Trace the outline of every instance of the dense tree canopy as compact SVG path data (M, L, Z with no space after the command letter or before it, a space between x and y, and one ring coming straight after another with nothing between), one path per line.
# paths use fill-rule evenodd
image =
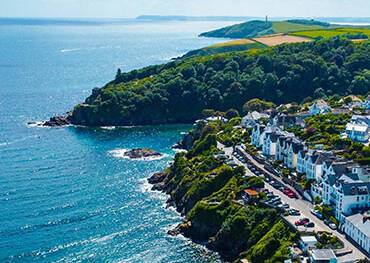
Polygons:
M341 39L332 39L289 45L284 45L269 49L252 52L240 52L193 58L175 61L162 65L152 66L118 75L115 80L99 90L95 90L85 103L77 106L72 113L72 123L91 126L100 125L127 125L173 123L187 123L201 117L202 110L209 109L224 111L233 108L241 112L244 102L254 98L260 98L277 104L291 102L301 102L308 97L313 98L324 95L356 93L363 94L369 91L370 45L369 41L362 43L354 43Z

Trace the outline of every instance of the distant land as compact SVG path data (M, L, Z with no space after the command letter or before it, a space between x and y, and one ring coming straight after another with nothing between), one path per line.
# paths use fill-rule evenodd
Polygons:
M135 18L138 20L162 21L247 21L253 19L258 19L259 17L238 16L170 16L150 15L142 15Z

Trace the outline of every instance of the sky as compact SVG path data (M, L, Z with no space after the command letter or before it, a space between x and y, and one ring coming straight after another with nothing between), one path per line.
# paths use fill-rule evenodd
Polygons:
M263 16L267 14L271 17L364 17L370 17L370 0L0 0L0 17L65 17L124 18L128 18L146 14L167 15L210 16L216 15L237 16Z

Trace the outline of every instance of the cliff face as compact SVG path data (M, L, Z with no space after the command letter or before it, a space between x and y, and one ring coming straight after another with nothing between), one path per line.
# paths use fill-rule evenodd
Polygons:
M289 229L281 222L277 212L272 209L264 208L254 205L242 205L237 201L245 187L254 187L263 185L263 181L256 177L244 178L244 167L238 167L234 169L225 164L217 158L218 151L216 147L215 134L210 131L209 127L205 126L201 135L195 142L188 153L180 153L176 155L174 163L162 173L154 175L149 181L154 183L154 188L161 190L169 194L169 203L185 216L184 222L177 227L175 232L181 233L195 241L204 244L209 248L218 252L226 259L231 261L240 258L248 258L253 262L279 262L279 260L287 258L287 246L291 244L293 236Z

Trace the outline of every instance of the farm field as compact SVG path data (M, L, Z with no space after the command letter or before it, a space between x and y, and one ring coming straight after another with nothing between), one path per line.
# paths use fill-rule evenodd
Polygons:
M310 30L323 29L323 26L317 25L310 25L294 23L286 21L276 21L272 23L272 28L275 33L286 33L298 31L305 31Z
M252 39L267 46L274 46L282 44L296 43L307 42L313 41L310 39L305 37L289 35L280 34L280 35L265 36L265 37L254 38Z
M250 39L241 39L239 40L234 40L221 43L220 43L213 45L212 45L207 48L218 48L232 46L244 45L251 44L255 43L256 42Z
M310 38L319 38L317 37L329 38L342 35L349 34L353 34L362 33L370 37L370 28L339 28L335 29L327 29L311 30L299 31L291 33L290 34L290 35L307 37Z

